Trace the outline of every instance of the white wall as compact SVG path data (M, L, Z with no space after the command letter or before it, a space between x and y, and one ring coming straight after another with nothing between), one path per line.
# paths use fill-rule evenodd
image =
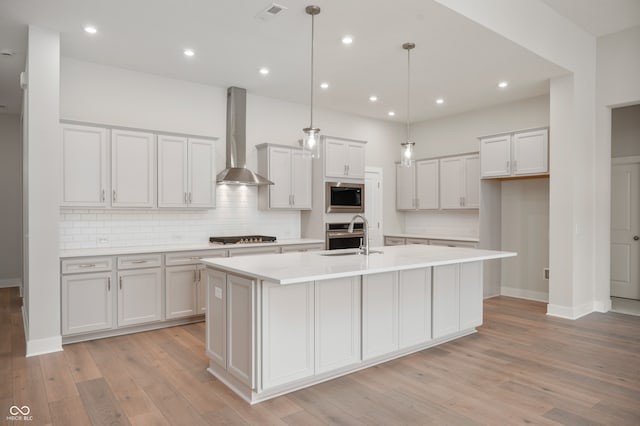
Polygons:
M626 107L616 108L612 110L611 135L611 157L640 156L640 105L635 105Z
M26 178L24 185L24 195L27 199L26 222L27 235L25 264L28 271L25 277L24 304L26 331L27 356L61 350L60 319L60 297L58 229L60 176L59 151L60 147L59 116L59 34L30 26L28 32L27 75L28 75L26 148L28 155L24 157Z
M640 103L640 48L640 26L625 31L598 38L597 43L597 93L596 126L597 131L596 158L594 172L596 176L595 183L596 198L594 211L596 223L596 239L598 243L595 252L595 289L596 299L605 311L610 308L610 237L611 161L611 108Z
M22 221L21 165L22 159L20 137L20 116L16 114L0 114L0 200L3 200L0 204L0 287L20 285L22 273L22 237L21 233Z
M226 108L226 89L187 82L77 60L64 57L61 66L61 118L71 120L163 131L177 132L219 138L216 144L216 171L225 168ZM295 238L300 236L300 213L293 212L257 211L256 188L217 187L217 206L216 210L193 212L155 211L151 213L139 212L116 212L95 210L63 211L61 218L61 248L79 248L114 245L136 245L160 243L187 243L206 240L207 235L222 234L270 233L280 238ZM308 120L309 106L254 95L247 93L247 166L255 170L257 166L257 153L254 146L265 142L296 145ZM394 199L395 178L389 156L396 154L393 143L399 139L401 125L318 109L315 113L315 121L321 128L323 134L367 140L367 165L381 167L385 170L384 195L386 199ZM384 225L400 230L394 206L385 205Z

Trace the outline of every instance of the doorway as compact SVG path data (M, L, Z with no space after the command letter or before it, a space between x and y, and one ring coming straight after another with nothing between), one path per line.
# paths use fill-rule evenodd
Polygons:
M369 224L369 240L371 246L383 246L383 228L382 221L383 215L382 168L367 167L365 171L365 216Z

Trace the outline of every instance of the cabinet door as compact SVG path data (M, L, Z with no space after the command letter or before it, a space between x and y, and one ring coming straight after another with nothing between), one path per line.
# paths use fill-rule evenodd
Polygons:
M316 281L315 291L315 373L318 374L359 362L360 358L360 277L351 277L335 279Z
M365 146L363 143L359 143L347 143L347 173L349 177L354 178L364 178L365 174Z
M269 186L269 207L273 209L283 208L287 209L291 208L291 173L292 167L291 150L286 148L274 147L269 147L269 178L274 184Z
M480 139L480 156L481 164L480 168L482 177L494 177L509 176L511 173L511 135L503 135Z
M107 139L108 131L104 128L70 125L64 124L62 128L62 196L61 205L69 206L106 207L107 175Z
M440 207L443 209L457 209L462 208L462 202L464 183L464 160L459 157L445 158L440 160Z
M153 207L154 203L155 173L155 135L148 133L119 130L113 130L111 146L112 152L112 207Z
M227 351L227 342L226 338L227 330L227 317L226 313L227 285L226 281L227 277L225 273L206 268L207 297L207 307L208 317L206 323L206 340L207 354L211 360L226 369Z
M438 266L433 268L433 338L439 338L459 331L459 314L460 308L459 299L459 267L456 263L455 265Z
M431 268L425 268L399 272L398 297L399 348L401 349L426 342L431 339Z
M253 343L254 328L253 305L255 286L255 281L230 274L227 274L227 355L227 371L245 385L254 388L253 364Z
M465 157L464 162L464 184L463 207L466 208L479 208L480 200L479 201L480 181L480 171L479 156L477 155Z
M118 272L118 326L125 326L148 323L162 320L162 283L161 268L154 268L150 269L136 269L121 271Z
M330 138L325 138L325 176L330 177L343 177L347 176L347 156L348 154L346 142L332 139Z
M472 262L470 263L463 263L459 265L460 269L459 279L460 283L460 330L470 329L482 325L483 319L483 296L482 273L482 262Z
M167 267L165 270L165 305L166 319L186 317L195 315L199 313L196 309L197 291L197 269L195 265L183 266Z
M66 335L104 330L113 328L113 317L112 313L113 301L111 289L111 280L112 274L110 271L98 273L67 275L62 277L62 287L61 291L62 301L61 307L62 313L62 335Z
M363 276L362 289L362 358L366 360L398 350L398 293L397 272L390 272Z
M211 208L215 207L215 187L214 146L213 141L189 138L188 143L188 153L189 157L188 166L188 201L189 207L198 208Z
M285 286L264 282L262 288L262 385L264 389L314 375L314 282L303 283L289 286Z
M396 165L396 210L415 210L416 206L416 166L414 165L407 167Z
M187 174L188 162L188 149L187 138L175 136L161 135L158 138L158 207L186 207L188 199L188 178Z
M438 209L439 205L439 160L424 160L415 162L416 172L416 189L417 207L419 210Z
M312 159L308 152L300 150L292 150L291 157L292 170L291 171L292 203L292 207L299 209L312 209Z
M405 245L406 243L406 239L401 237L395 237L385 236L384 239L384 245L386 246Z
M513 170L513 175L522 175L546 173L548 170L548 134L546 129L541 130L516 133L513 136L513 155L514 159Z

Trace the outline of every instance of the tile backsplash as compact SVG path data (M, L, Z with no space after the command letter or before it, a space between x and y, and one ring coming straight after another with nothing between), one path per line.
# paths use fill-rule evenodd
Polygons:
M241 186L218 186L216 192L216 208L211 210L164 209L144 210L109 209L61 209L60 218L60 249L69 249L167 244L179 244L200 243L208 241L209 236L218 235L233 235L256 234L273 235L280 239L300 238L300 213L296 211L260 211L257 206L257 188Z

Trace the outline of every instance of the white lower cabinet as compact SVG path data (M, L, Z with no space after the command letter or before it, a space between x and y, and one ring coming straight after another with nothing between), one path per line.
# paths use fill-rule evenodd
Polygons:
M254 319L253 312L254 302L255 281L227 273L227 325L228 329L227 340L227 369L229 373L242 383L252 388L254 387L253 358Z
M478 326L482 324L482 262L472 262L434 267L433 280L433 337L437 338Z
M286 286L265 282L262 287L262 387L266 389L314 375L314 282Z
M63 276L61 281L62 287L61 291L62 297L62 335L91 332L111 329L114 325L113 320L112 271L104 272L77 274Z
M360 308L361 304L360 285L360 276L324 280L316 282L315 289L315 373L318 374L356 363L360 361Z
M383 273L363 276L362 291L362 355L365 360L398 350L398 291L397 272Z
M221 272L210 269L206 269L207 295L207 307L208 317L206 333L206 341L207 353L210 359L222 367L226 369L226 335L227 331L226 320L226 297L227 293L226 286L226 273Z
M432 268L424 268L420 269L399 271L398 290L399 317L398 319L399 331L398 335L399 349L403 349L408 347L426 342L431 340L431 326L432 302L431 297L432 287L431 283Z
M186 317L198 314L197 308L198 290L198 271L196 265L188 265L184 266L179 266L167 267L165 270L165 310L167 319Z
M161 268L152 268L148 269L135 269L118 271L118 326L128 326L148 323L162 320L162 277Z

